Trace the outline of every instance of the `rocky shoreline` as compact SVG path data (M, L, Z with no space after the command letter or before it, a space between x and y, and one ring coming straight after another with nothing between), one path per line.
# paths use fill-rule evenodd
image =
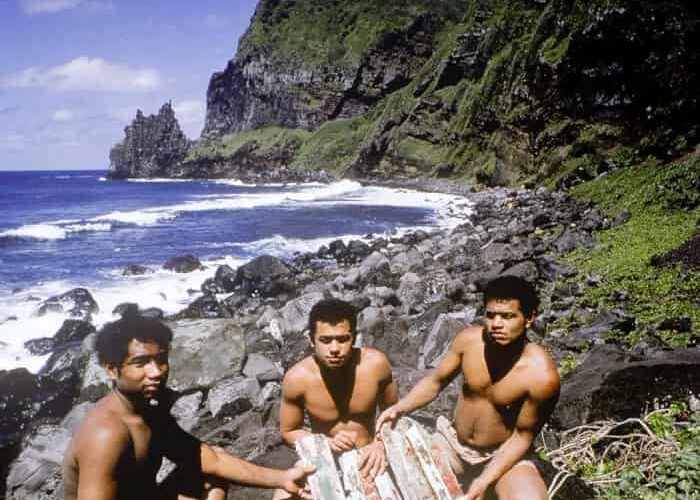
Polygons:
M282 467L293 458L282 443L277 429L280 383L285 370L309 351L304 330L308 311L317 300L331 295L351 302L360 310L358 329L362 343L383 350L389 356L402 394L440 359L451 338L467 324L480 320L481 286L497 274L516 274L536 281L544 301L529 337L547 348L561 365L566 361L575 366L564 378L560 402L543 436L554 443L560 431L597 419L636 416L660 401L681 400L697 411L700 382L700 349L696 346L673 352L650 340L631 349L617 343L610 331L634 329L635 318L625 312L622 292L618 308L607 310L586 302L583 291L598 284L600 277L583 275L561 259L571 250L595 246L594 232L615 225L593 207L559 192L493 189L473 193L470 188L434 179L390 182L390 186L463 194L468 205L454 203L453 212L465 221L451 230L417 231L388 239L369 235L364 241L336 241L314 253L298 254L285 261L264 255L235 270L221 265L213 277L201 284L202 295L177 314L165 318L176 334L171 355L173 411L182 426L202 438L248 459ZM60 308L72 315L53 339L38 339L33 346L53 354L38 375L21 370L0 371L0 447L0 467L17 457L8 469L6 499L61 499L59 463L76 422L109 388L90 346L95 333L89 316L97 305L86 290L78 289L43 302L38 309ZM456 398L455 391L447 391L415 417L431 426L437 414L449 414ZM572 479L560 490L558 498L592 498L591 489ZM228 499L269 498L269 492L232 487ZM177 273L195 269L199 264L194 256L169 263ZM125 303L117 307L122 314L139 306ZM555 320L566 319L567 328L556 327ZM159 316L163 312L152 309L141 313Z

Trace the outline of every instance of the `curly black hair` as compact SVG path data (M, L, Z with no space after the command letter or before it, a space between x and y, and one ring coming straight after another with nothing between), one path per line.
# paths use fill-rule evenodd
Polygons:
M536 290L533 284L521 277L510 275L505 275L496 278L487 283L484 289L483 301L484 305L491 300L496 299L515 299L519 300L521 310L525 317L529 317L538 309L540 301Z
M120 367L128 355L128 346L131 340L135 339L142 342L151 341L166 349L170 346L173 336L172 330L158 319L134 315L130 315L106 324L98 331L95 342L95 347L100 365Z
M316 323L319 321L333 325L336 325L345 320L349 321L351 335L355 336L357 321L357 310L352 304L338 299L332 298L321 300L314 305L309 314L308 326L310 338L313 340L316 330Z

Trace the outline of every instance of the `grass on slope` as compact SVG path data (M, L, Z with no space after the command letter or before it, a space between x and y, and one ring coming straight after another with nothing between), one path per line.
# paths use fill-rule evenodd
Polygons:
M236 154L241 147L254 141L258 146L257 152L263 153L272 149L278 149L297 148L311 133L301 129L290 129L278 127L267 127L263 128L228 134L217 140L199 142L189 150L186 161L193 161L212 158L229 158Z
M577 187L574 192L575 196L592 200L611 217L627 212L630 217L626 223L598 234L599 246L592 251L576 251L568 258L586 272L600 275L603 279L599 287L590 289L588 298L596 303L613 305L616 291L626 291L629 295L628 310L637 317L637 329L624 338L629 344L633 344L643 336L644 326L657 327L664 318L685 316L690 318L695 332L700 328L700 305L696 302L700 294L700 270L684 270L679 267L656 267L651 265L652 257L669 251L688 241L698 228L700 213L700 158L694 157L668 165L661 165L652 159L626 169L619 170ZM692 334L663 330L659 335L666 344L677 347L686 346Z

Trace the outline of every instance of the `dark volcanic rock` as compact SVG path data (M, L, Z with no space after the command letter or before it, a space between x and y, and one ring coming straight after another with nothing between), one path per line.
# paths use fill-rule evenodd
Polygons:
M145 266L139 265L129 265L123 270L122 275L126 276L137 275L142 275L154 272L153 270Z
M37 314L42 316L49 312L68 312L71 317L82 319L90 319L92 313L99 311L99 307L89 291L83 288L76 288L57 296L51 297L40 304Z
M274 296L281 292L291 290L288 280L291 276L291 272L289 268L284 262L277 258L269 255L262 255L242 266L237 269L234 285L244 294L258 293L264 297Z
M228 265L220 265L217 269L215 276L205 281L201 287L203 292L212 294L221 293L226 293L234 291L235 287L236 272Z
M24 347L33 355L39 356L47 354L51 352L54 348L54 339L49 337L44 337L42 338L32 339L23 343Z
M59 330L56 333L53 338L57 347L66 344L76 342L81 342L90 334L96 331L95 326L88 322L81 320L67 319L63 323Z
M563 381L560 399L552 418L552 424L561 429L566 429L601 419L614 419L618 420L638 416L658 402L683 401L700 390L700 349L696 348L669 352L659 351L654 357L640 361L626 361L624 351L608 346L598 346L593 348L583 364Z
M170 102L163 104L157 115L144 116L139 109L132 124L125 128L125 139L113 147L110 152L110 166L108 176L114 179L137 177L169 177L171 173L169 169L184 158L190 146L189 141L181 130L176 118Z
M189 255L175 257L167 261L163 266L164 269L171 270L177 273L186 273L198 270L203 269L203 266L197 257L187 254Z

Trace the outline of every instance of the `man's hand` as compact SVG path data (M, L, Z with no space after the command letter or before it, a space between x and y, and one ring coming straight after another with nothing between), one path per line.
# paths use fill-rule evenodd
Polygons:
M311 466L302 466L301 462L297 462L295 466L283 472L283 477L281 487L283 489L289 493L305 499L312 500L313 498L310 492L306 486L306 482L307 476L315 471L315 467Z
M358 463L358 467L362 475L367 478L373 478L378 474L384 471L386 465L385 450L382 441L376 440L371 443L360 450L360 457Z
M341 430L333 436L327 438L331 450L335 452L339 452L348 451L356 447L355 441L356 439L356 433L352 431L345 430Z
M482 500L486 492L488 485L482 481L477 477L472 481L468 490L466 494L463 498L463 500Z
M377 435L381 432L383 425L388 424L391 426L405 413L399 408L398 403L387 408L380 414L378 418L375 426Z

